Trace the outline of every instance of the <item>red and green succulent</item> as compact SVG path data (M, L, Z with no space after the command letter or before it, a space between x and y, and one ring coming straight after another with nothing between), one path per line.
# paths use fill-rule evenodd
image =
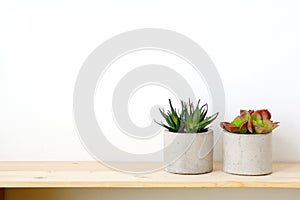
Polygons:
M268 133L272 132L272 130L279 126L279 122L275 122L271 121L271 115L269 111L265 109L261 110L240 110L240 115L235 118L231 123L227 122L221 122L221 127L225 130L234 133L240 133L244 134L249 133L254 133L261 134Z

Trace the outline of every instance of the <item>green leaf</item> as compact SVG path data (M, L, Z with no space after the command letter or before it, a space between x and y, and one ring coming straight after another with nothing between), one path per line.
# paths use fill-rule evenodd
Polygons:
M206 117L208 110L208 106L209 105L205 104L200 107L200 101L199 99L197 103L195 108L194 104L191 102L190 98L188 102L185 102L181 100L181 110L178 109L178 110L174 108L170 99L169 98L170 111L169 109L166 113L163 109L159 109L160 112L167 124L159 123L155 122L158 124L172 132L184 132L189 133L202 132L206 130L207 130L207 126L213 122L215 120L218 115L218 113L215 114L209 117Z

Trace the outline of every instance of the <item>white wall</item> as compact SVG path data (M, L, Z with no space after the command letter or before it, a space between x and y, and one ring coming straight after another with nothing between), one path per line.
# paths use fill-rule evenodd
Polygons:
M274 120L280 121L281 125L274 135L274 161L300 161L300 154L298 126L298 116L300 97L297 87L300 83L299 75L300 31L300 2L295 0L260 0L246 1L230 0L226 1L216 0L158 1L154 0L145 2L139 1L54 1L43 2L34 0L22 1L0 1L0 160L92 160L91 156L83 148L75 130L72 113L72 96L76 77L84 60L102 42L117 34L134 29L148 27L170 29L186 35L202 46L212 59L220 72L226 92L227 104L226 119L232 119L238 112L240 108L268 108L273 114ZM137 116L142 115L137 112L143 109L143 103L134 104ZM155 94L150 93L143 99L160 99ZM221 159L220 149L218 149L216 158ZM148 124L147 119L143 119L140 123Z

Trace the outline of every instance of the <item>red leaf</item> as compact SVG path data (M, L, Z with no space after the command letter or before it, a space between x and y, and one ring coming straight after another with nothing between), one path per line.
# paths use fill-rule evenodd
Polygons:
M260 110L254 111L258 113L262 116L263 119L271 119L271 115L269 111L266 109L261 109L263 110Z

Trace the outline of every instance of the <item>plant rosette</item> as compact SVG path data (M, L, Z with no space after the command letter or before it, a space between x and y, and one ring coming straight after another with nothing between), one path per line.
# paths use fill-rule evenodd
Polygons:
M190 101L188 103L181 101L181 110L174 109L170 100L169 99L170 109L166 113L163 109L159 109L161 114L167 123L165 124L161 122L155 122L168 130L164 130L164 162L166 166L165 169L167 172L179 174L201 174L211 172L213 169L213 130L207 127L218 117L218 113L207 117L208 107L207 103L200 107L200 99L195 107Z
M271 121L271 113L267 110L259 110L255 111L251 110L241 110L239 116L234 119L231 123L222 121L221 126L224 130L223 145L223 171L228 173L240 175L266 175L272 173L272 132L280 123Z

